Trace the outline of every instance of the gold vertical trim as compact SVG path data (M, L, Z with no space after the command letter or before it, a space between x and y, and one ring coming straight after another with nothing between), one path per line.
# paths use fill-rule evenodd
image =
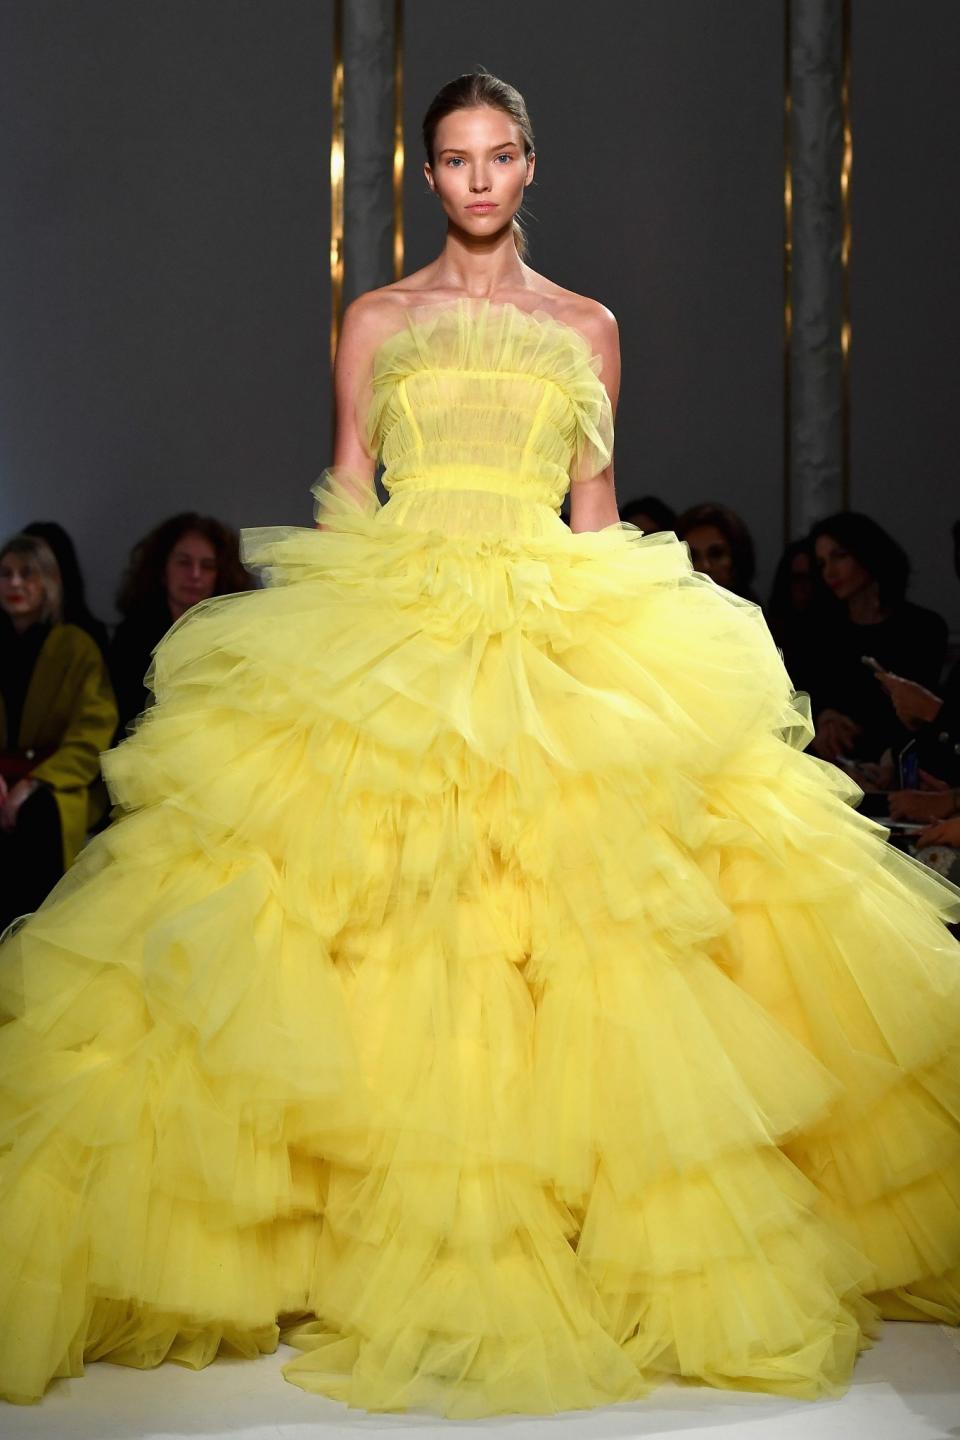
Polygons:
M393 163L393 271L395 281L403 278L404 266L403 180L404 176L404 116L403 112L404 96L403 88L404 68L404 0L395 0L394 9L394 140Z
M330 364L334 365L342 318L343 297L344 197L344 115L343 96L344 74L343 49L343 0L334 0L332 88L331 100L332 114L330 163L331 211L330 254L331 312L330 341Z
M785 545L792 537L792 434L791 397L792 287L792 0L784 0L784 50L783 55L784 77L783 142L783 532Z
M841 334L842 371L842 465L841 488L843 509L850 508L851 478L851 425L850 380L852 343L851 290L852 217L851 194L853 155L851 101L851 0L843 0L841 81L842 157L840 182L842 228L841 241L842 303Z

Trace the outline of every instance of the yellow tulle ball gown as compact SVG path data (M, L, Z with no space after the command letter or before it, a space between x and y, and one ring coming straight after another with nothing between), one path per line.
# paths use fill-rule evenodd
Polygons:
M335 471L318 489L320 529L263 529L245 538L267 588L198 605L174 627L154 657L155 704L105 765L118 814L34 915L0 947L0 1245L0 1394L23 1403L96 1358L139 1367L272 1350L281 1334L299 1349L284 1371L294 1384L372 1411L422 1406L455 1417L597 1406L637 1397L668 1376L805 1398L838 1394L881 1315L957 1323L960 1306L960 955L942 920L960 914L957 892L892 850L840 773L803 753L810 727L757 608L692 573L685 546L622 526L572 535L557 516L567 486L604 468L613 442L609 402L585 340L543 312L468 300L412 309L376 355L367 424L386 466L386 506Z

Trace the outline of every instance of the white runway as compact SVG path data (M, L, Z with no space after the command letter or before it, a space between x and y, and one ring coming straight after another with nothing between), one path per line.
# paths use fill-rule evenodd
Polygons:
M91 1365L83 1379L57 1383L39 1407L0 1406L0 1435L5 1440L282 1440L338 1440L350 1436L397 1436L397 1440L440 1439L472 1431L490 1440L648 1440L662 1436L675 1440L870 1440L952 1440L960 1435L960 1333L942 1327L887 1323L882 1340L860 1358L852 1388L841 1401L811 1404L695 1388L664 1387L643 1403L539 1419L519 1417L456 1423L418 1415L372 1416L305 1394L282 1380L279 1366L295 1352L284 1350L256 1361L219 1361L199 1374L168 1364L148 1373L100 1364Z

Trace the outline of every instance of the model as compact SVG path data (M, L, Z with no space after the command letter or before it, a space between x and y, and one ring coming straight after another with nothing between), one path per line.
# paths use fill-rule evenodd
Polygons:
M802 752L811 731L757 607L692 573L685 546L617 524L611 458L619 358L615 322L602 306L548 282L520 259L512 224L535 163L527 109L514 89L481 72L445 86L426 115L427 179L448 222L445 247L433 265L350 306L338 355L336 464L318 489L318 528L248 532L247 555L269 578L266 590L204 601L177 623L155 653L155 704L105 765L119 816L2 949L3 1002L15 1017L0 1036L0 1392L24 1402L94 1358L141 1366L273 1349L280 1327L301 1352L284 1371L295 1384L370 1410L424 1407L459 1417L597 1406L638 1397L665 1376L807 1397L839 1393L881 1314L956 1323L960 1313L960 955L942 920L958 911L956 892L891 850L838 772ZM390 501L380 508L371 482L380 454ZM571 531L557 514L571 485Z

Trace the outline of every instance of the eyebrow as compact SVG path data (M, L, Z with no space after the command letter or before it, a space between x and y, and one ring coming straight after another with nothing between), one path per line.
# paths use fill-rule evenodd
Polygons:
M508 141L501 144L490 147L490 153L502 151L508 149L518 149L516 142ZM442 154L450 153L463 155L470 152L453 147L445 147L437 153Z

